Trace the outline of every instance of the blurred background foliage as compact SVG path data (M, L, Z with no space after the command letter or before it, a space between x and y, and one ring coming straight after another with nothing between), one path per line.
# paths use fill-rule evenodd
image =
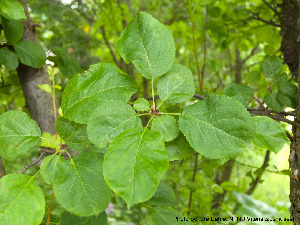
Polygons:
M212 0L94 0L29 0L28 3L32 20L39 25L38 30L40 43L48 54L48 70L50 78L57 84L56 97L60 101L63 90L69 79L76 73L86 71L91 64L102 62L109 62L117 65L134 78L139 87L137 97L148 97L150 93L150 84L130 64L126 65L119 55L116 46L120 33L138 11L147 12L164 24L172 31L176 46L176 56L175 63L183 64L192 70L197 88L196 93L206 96L210 94L222 94L227 84L234 83L246 84L252 88L256 97L266 102L270 108L281 110L294 104L284 105L282 100L268 101L265 96L277 94L282 88L284 81L294 82L286 65L282 65L282 56L280 50L281 39L278 16L261 0L226 0L222 1ZM272 152L268 154L266 149L260 149L254 145L234 160L226 163L199 157L196 181L192 182L194 158L190 157L183 161L173 161L163 179L174 191L177 198L175 209L187 215L191 189L193 193L192 210L188 217L211 216L229 217L238 216L289 218L289 177L287 172L289 148L288 144L277 154ZM0 69L0 113L14 109L26 110L25 102L16 72L7 70L3 65ZM150 213L147 208L141 204L128 209L122 199L116 197L107 211L109 224L117 225L126 224L149 224ZM20 170L33 158L38 156L38 147L16 161L4 161L8 173ZM203 91L200 93L195 59L193 49L193 35L195 35L197 53L200 69L204 63L204 53L206 49L206 56ZM279 76L264 76L264 65L269 62L273 65L281 64ZM64 210L58 203L54 203L52 214L52 224L58 224L60 216ZM225 173L229 163L233 163L229 180L216 185L217 177ZM51 188L40 180L39 185L43 187L48 207L50 203ZM219 208L213 208L214 196L227 192ZM258 103L248 98L246 106L259 107ZM194 34L192 30L189 7L190 6L194 24ZM29 169L28 174L38 170L36 166ZM262 167L267 154L269 158L266 165ZM252 193L247 192L257 182ZM4 39L3 33L0 36L1 43ZM251 224L251 222L242 222L238 224ZM285 123L287 131L291 128ZM266 222L271 225L277 222ZM279 0L274 5L281 4Z

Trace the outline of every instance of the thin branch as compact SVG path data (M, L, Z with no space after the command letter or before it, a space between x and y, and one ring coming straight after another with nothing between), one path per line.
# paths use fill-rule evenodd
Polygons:
M280 25L272 21L273 20L268 21L261 18L258 13L251 12L252 14L252 16L247 19L249 20L253 20L251 19L256 20L266 23L264 24L266 24L277 27L281 27Z
M6 171L5 168L3 164L2 158L0 156L0 178L6 175Z
M276 8L271 6L266 0L262 0L268 8L270 8L275 14L280 20L281 18L281 17L279 13Z
M208 6L206 6L205 17L204 32L204 57L203 64L201 72L201 87L203 88L204 75L205 71L206 59L207 47L206 43L207 39L206 35L207 21L208 10Z
M201 76L200 68L197 55L196 44L195 33L194 29L193 16L192 16L193 14L191 8L191 1L189 0L189 7L190 19L192 27L193 46L193 50L196 63L197 68L197 72L198 76L199 84L200 91L204 90L203 89L203 82L200 80L202 79Z
M271 151L267 150L265 156L263 164L260 169L261 169L261 174L257 176L255 180L251 186L246 193L246 194L251 195L255 189L261 179L262 174L265 170L267 168L270 157L270 152Z
M245 166L250 168L259 169L258 167L246 164L236 161L234 161L234 163ZM267 170L263 170L271 173L282 175L285 175L286 177L286 174L280 172L269 170L265 169Z
M254 97L255 101L261 106L259 107L265 110L266 109L264 105L263 106L263 102L261 102L255 95Z
M254 47L249 55L243 60L242 59L242 64L243 64L248 60L257 52L258 48L258 46L257 46L255 47Z
M45 152L42 152L38 158L27 165L18 173L22 174L28 169L36 164L42 160L45 156L46 155Z
M200 154L196 153L195 158L194 167L192 181L194 184L195 180L197 171L198 155ZM189 201L188 206L188 210L187 215L189 215L191 211L192 207L192 199L194 191L192 190L190 190Z
M100 29L104 40L106 45L109 49L114 61L119 68L121 68L120 62L118 61L116 56L107 38L106 33L104 26L101 26Z
M290 120L289 120L279 113L273 111L268 109L264 110L263 111L260 107L259 109L255 108L247 108L248 111L252 114L258 115L262 115L267 116L277 121L280 121L285 122L289 124L294 125L294 122ZM285 113L287 113L286 111Z

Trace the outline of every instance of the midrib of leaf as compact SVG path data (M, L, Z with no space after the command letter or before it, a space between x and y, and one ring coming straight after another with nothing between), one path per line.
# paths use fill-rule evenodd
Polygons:
M140 14L138 14L138 24L137 22L138 30L140 32L138 32L142 45L143 48L146 56L147 60L151 75L151 79L153 76L152 70L151 66L147 52L145 48L143 40L141 36L141 35L140 31L141 32L139 27L139 23L140 19L139 20Z
M157 108L159 108L164 102L165 101L169 98L169 97L174 91L176 89L183 83L183 79L182 81L179 85L174 87L173 89L166 97L160 104ZM175 79L177 80L180 78L178 77Z
M167 129L161 121L161 119L159 117L157 118L164 129L165 131L166 129L166 131L169 135L170 137L170 134Z
M166 222L168 222L166 223L171 225L165 218L162 213L161 213L157 210L155 210L157 214L159 214L160 217Z
M233 136L218 128L213 126L210 124L204 121L191 116L186 114L181 114L184 116L189 117L201 123L202 122L206 124L212 128L213 130L215 129L233 138L238 140L239 141L243 142L243 143L245 142L237 137ZM202 114L204 114L203 112Z
M137 155L139 151L140 145L144 135L147 129L147 127L145 127L140 139L139 143L138 144L136 153L134 161L133 176L131 184L132 187L131 192L131 199L130 203L131 205L134 190L133 189L134 184L133 186L134 181L135 171L135 170Z
M40 169L37 173L33 175L29 181L27 182L21 191L9 206L5 212L1 215L0 219L3 218L3 217L8 211L16 201L21 195L27 187L33 180L38 173L40 173L40 172L55 156L59 153L57 152L47 161L49 162L45 163L45 165L41 168Z
M127 87L123 86L117 86L115 87L109 88L101 90L90 95L86 97L86 96L81 99L77 102L76 102L72 105L69 107L68 108L65 112L66 115L68 111L76 105L85 100L93 96L102 92L103 92L113 89L119 88L123 88L127 89Z
M86 195L94 211L94 213L97 213L96 209L95 209L89 196L85 188L85 186L77 169L73 159L71 158L72 165L76 173L76 174L78 177L83 188L84 192Z
M124 124L131 120L132 119L137 117L139 116L135 115L134 116L126 120L120 124L115 128L113 128L113 130L103 137L105 137L105 139L106 139L108 135L115 131L116 130ZM109 118L114 118L112 117L106 117Z

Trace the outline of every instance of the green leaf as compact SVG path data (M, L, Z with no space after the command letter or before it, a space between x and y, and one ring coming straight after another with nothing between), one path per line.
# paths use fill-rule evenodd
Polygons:
M240 188L235 184L230 181L225 181L221 183L220 187L225 190L228 191L240 191Z
M133 128L122 133L114 138L109 148L106 152L103 167L105 180L115 193L125 200L129 208L134 204L146 201L152 197L156 190L160 180L168 167L168 157L165 148L163 139L160 133L156 131L149 130L146 128Z
M39 88L44 91L50 94L52 94L52 87L48 84L41 84L43 85L38 85Z
M146 99L142 98L138 98L140 99L137 99L134 103L133 107L138 111L149 111L150 109L149 103Z
M157 206L170 207L175 205L176 203L176 198L175 193L171 187L165 183L164 182L160 182L158 186L157 190L152 198L148 201L147 200L147 204Z
M254 123L251 116L242 105L229 97L225 96L213 96L201 101L187 107L179 118L179 127L180 129L186 137L191 146L198 152L206 157L216 159L236 157L242 150L245 147L251 142L255 129Z
M278 93L277 98L280 104L283 106L294 108L296 108L297 104L296 96L297 92L297 86L291 82L283 81L284 82L279 82L278 87Z
M49 57L49 59L55 63L59 68L59 69L63 75L69 78L70 78L74 75L80 71L80 64L75 60L74 60L67 55L64 50L60 49L55 49L52 51L55 55L55 57Z
M252 88L246 85L233 83L231 83L225 87L224 91L224 95L226 95L240 102L243 106L247 107L248 105L249 100L254 97L254 94Z
M121 101L116 100L114 101L101 102L94 112L90 117L87 126L87 131L89 140L96 146L100 148L103 148L107 142L111 142L114 137L115 137L124 131L133 128L137 128L142 127L142 124L140 118L138 118L134 110L131 106L126 103Z
M21 155L25 154L30 148L37 144L38 141L41 134L40 130L36 122L29 118L29 117L26 113L19 111L9 111L0 115L0 142L1 144L0 155L4 158L14 159Z
M264 98L264 102L268 105L267 106L277 112L279 112L283 110L283 108L278 99L278 93L272 92L271 93L267 93Z
M69 160L64 161L62 164L61 172L53 181L53 188L57 201L68 211L76 215L83 216L88 216L97 215L106 209L110 202L111 196L111 192L103 179L102 162L98 155L91 153L82 152L82 153Z
M259 71L251 71L247 74L246 75L246 82L251 85L257 85L260 81L261 76L261 72Z
M41 46L32 41L21 41L13 45L15 51L18 57L22 63L28 66L35 68L39 68L43 66L44 65L46 60L46 56L45 52Z
M193 224L189 221L190 222L184 221L186 222L181 222L182 219L183 221L183 216L177 211L173 209L169 208L157 207L153 207L151 211L151 216L152 222L156 225L167 225L182 224L191 225Z
M43 132L42 135L41 142L41 146L51 148L58 150L60 150L60 144L65 144L65 143L61 138L59 134L55 135L57 134L52 135L46 132Z
M144 12L139 12L132 20L123 31L118 42L118 49L121 56L126 63L132 62L137 70L147 79L153 79L160 76L168 71L171 67L174 61L175 53L175 44L171 33L165 26L148 14Z
M169 103L179 103L184 102L192 98L195 92L195 88L193 78L193 76L190 70L186 67L178 64L174 64L170 70L163 76L160 79L157 86L157 91L160 97L160 99Z
M61 168L62 170L63 157L57 155L52 158L54 156L50 155L49 155L42 160L40 168L41 168L40 174L41 172L42 177L47 184L53 184L53 182L56 178L56 176L60 174Z
M224 191L219 185L215 184L212 186L212 190L217 193L221 193L220 194L224 193Z
M161 133L163 137L166 142L174 140L178 135L179 134L179 130L176 119L173 116L169 115L160 115L162 116L155 117L152 122L151 125L151 130L157 131Z
M63 117L58 117L56 123L56 127L57 131L66 142L67 144L72 150L79 151L85 150L90 144L90 141L88 140L87 129L87 125L79 124L73 121L68 120Z
M0 179L0 224L8 225L12 224L33 225L39 225L43 218L45 211L45 201L42 190L40 188L33 180L33 177L21 174L8 174Z
M8 19L18 20L21 19L26 19L26 17L24 9L20 2L17 0L0 0L0 8L2 12L2 15Z
M269 150L275 152L273 153L278 153L283 147L285 144L289 142L288 138L287 138L285 129L277 122L274 120L268 117L264 116L257 116L253 118L256 123L257 130L254 138L253 143L259 147L268 149Z
M261 71L266 75L273 77L277 75L281 72L283 68L282 65L282 61L280 57L274 56L266 56L260 66Z
M166 150L168 154L169 158L169 161L180 160L186 159L194 154L195 154L195 150L191 147L186 139L182 133L180 132L178 136L174 141L166 143Z
M21 20L10 20L3 18L2 23L3 28L4 30L5 36L8 42L11 43L16 43L22 38L23 34L23 24Z
M5 47L0 49L0 64L3 64L6 68L8 70L13 70L17 69L17 68L19 64L18 58L14 52L9 50L9 49Z
M103 212L96 216L84 217L80 217L72 214L66 211L61 215L59 225L107 225L107 216L105 212Z
M102 101L109 100L119 100L127 102L133 93L135 93L137 88L131 77L123 72L115 66L107 63L101 63L90 66L90 70L82 74L77 74L72 78L71 78L66 87L63 94L61 107L64 115L67 119L80 123L87 123L89 117Z

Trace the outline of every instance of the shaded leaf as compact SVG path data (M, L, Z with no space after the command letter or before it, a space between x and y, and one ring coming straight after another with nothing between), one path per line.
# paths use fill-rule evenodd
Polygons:
M72 150L79 151L85 150L90 144L90 141L88 140L87 131L86 129L87 125L79 124L73 121L68 120L63 117L58 117L56 123L56 127L57 131L66 142L67 144Z
M261 71L266 75L273 77L279 74L282 70L283 69L282 64L282 59L281 61L280 57L274 56L266 56L260 66Z
M198 152L206 157L216 159L236 157L251 141L255 130L254 123L251 116L242 105L229 97L225 96L213 96L189 106L183 110L182 114L179 118L179 127L180 129L186 137L191 146Z
M21 41L13 45L15 51L18 57L22 63L28 66L35 68L39 68L43 66L44 65L46 60L46 56L45 52L41 46L32 41Z
M254 138L253 143L259 147L268 149L269 150L275 152L273 153L278 153L283 147L285 144L289 142L288 138L287 138L285 129L277 122L274 120L268 117L264 116L257 116L253 118L256 123L257 130Z
M174 61L175 53L175 44L171 32L161 23L150 15L144 12L139 12L131 21L123 31L118 42L118 49L120 54L126 63L132 62L137 70L147 79L153 79L160 76L168 71L171 67Z
M151 130L153 130L157 131L161 133L163 137L166 142L174 140L178 135L179 134L179 130L176 119L173 116L169 115L160 115L162 116L155 117L152 121L151 126Z
M157 207L153 207L151 211L151 216L152 222L156 225L166 225L183 224L192 225L191 221L187 222L188 221L182 222L184 218L183 217L179 212L173 209L169 208Z
M87 123L90 116L102 101L109 100L115 100L128 101L132 94L136 92L136 86L131 77L123 72L115 66L107 63L102 63L98 64L92 65L88 71L82 74L77 74L72 78L71 78L66 87L63 94L61 107L64 115L67 119L80 123Z
M277 112L279 112L283 110L283 108L278 99L278 94L274 92L270 92L272 93L267 93L264 98L264 102L268 105L267 106Z
M193 76L190 70L186 67L178 64L174 64L170 70L164 75L161 77L158 83L157 87L157 91L160 97L160 99L169 103L179 103L184 102L192 98L195 92L195 87L194 85Z
M191 156L196 153L194 149L190 146L188 142L182 133L180 132L178 136L175 140L166 143L166 150L168 154L170 162L171 161L178 160L182 160L187 158Z
M10 20L3 18L2 23L1 23L3 27L5 35L5 37L9 43L16 43L22 38L23 34L23 24L21 20Z
M62 169L63 157L56 155L52 159L53 155L49 155L43 159L40 166L41 170L40 172L42 176L42 177L47 184L53 184L53 182L60 173L61 169Z
M107 183L114 192L126 201L128 208L135 204L149 200L154 194L161 178L167 169L168 167L168 157L165 148L163 139L160 133L156 131L149 130L146 128L133 128L122 133L113 139L108 150L106 151L103 168L104 172L104 176Z
M44 217L45 209L45 201L43 193L39 186L33 181L33 177L21 174L8 174L0 179L0 224L8 225L12 224L33 225L39 225Z
M38 126L35 121L30 118L26 113L19 111L9 111L0 115L0 142L1 144L0 155L4 158L14 159L21 155L25 154L27 151L37 143L41 134L40 130Z
M14 52L9 50L8 48L1 48L0 51L0 64L3 64L6 68L8 70L13 70L17 69L17 68L19 64L18 58Z
M60 220L60 225L107 225L107 216L105 212L103 212L96 216L84 217L80 217L72 214L66 211L61 215Z
M157 206L170 207L175 205L176 203L176 198L175 193L171 187L165 183L164 182L160 182L158 186L157 190L152 198L148 201L147 200L147 204Z
M62 163L61 173L53 180L53 188L57 201L68 211L76 215L83 216L88 216L97 215L106 209L110 202L111 196L111 192L104 181L102 173L102 162L98 155L91 153L82 152L82 153L76 156L72 160L67 160Z
M226 95L240 102L243 106L247 107L248 105L249 100L254 97L254 94L252 88L246 85L233 83L231 83L227 85L224 90L224 95Z
M103 148L107 142L111 142L114 137L126 130L133 128L137 128L142 127L142 124L140 118L138 118L134 110L131 106L126 103L121 101L116 100L114 101L105 101L101 102L94 112L90 117L87 126L87 131L89 140L96 146L100 148Z

